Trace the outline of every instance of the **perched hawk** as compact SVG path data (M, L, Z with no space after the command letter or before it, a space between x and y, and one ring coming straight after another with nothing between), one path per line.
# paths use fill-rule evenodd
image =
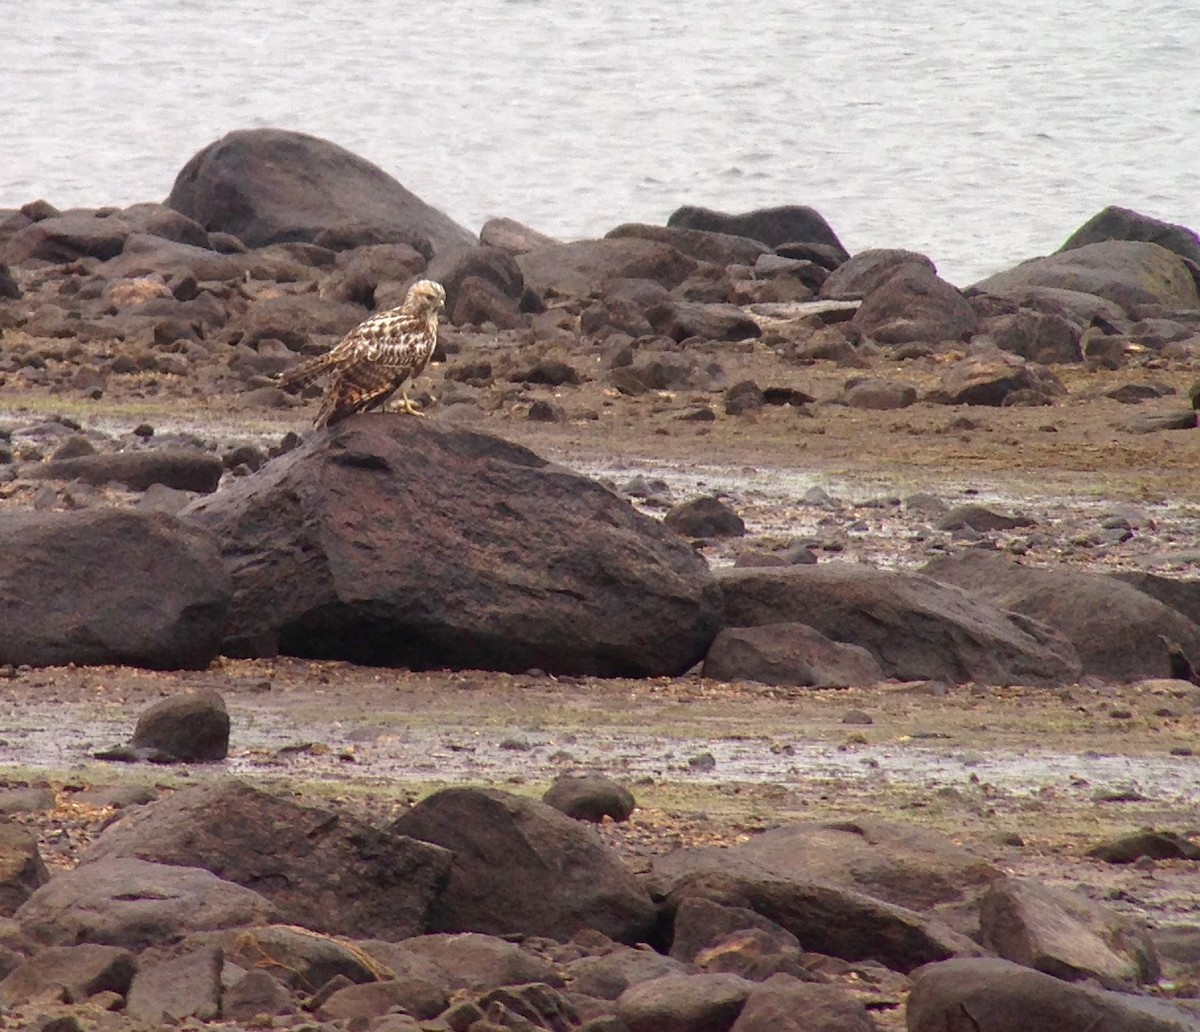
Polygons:
M437 339L438 314L445 304L445 290L441 284L424 279L411 286L401 307L375 314L351 331L326 354L307 361L279 375L277 382L283 389L299 389L329 373L333 377L316 420L316 427L330 426L357 412L369 410L382 404L409 379L419 376L433 354ZM421 414L402 391L402 410L410 414Z

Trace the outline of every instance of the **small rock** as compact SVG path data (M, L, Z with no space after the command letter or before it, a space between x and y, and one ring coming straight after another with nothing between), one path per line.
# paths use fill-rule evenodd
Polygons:
M602 775L591 774L587 775L564 775L558 778L543 797L543 802L575 819L600 823L606 815L616 822L627 821L636 804L632 793L621 784Z
M534 401L529 410L527 418L533 422L558 423L566 421L566 416L562 407L540 399Z
M1156 413L1149 413L1136 417L1128 423L1127 429L1131 432L1142 434L1162 431L1194 429L1197 425L1197 412L1191 409Z
M761 409L765 403L765 398L763 392L753 380L745 380L733 385L726 390L724 404L725 412L730 415L740 415Z
M1088 850L1087 855L1110 863L1127 864L1144 857L1155 859L1177 859L1200 860L1200 847L1175 832L1142 831L1099 844Z
M223 698L215 691L204 689L177 695L156 703L140 715L131 743L133 748L157 750L173 757L179 762L211 762L225 759L228 753L230 722Z
M682 503L672 508L664 518L664 523L678 534L695 538L734 537L744 536L746 530L744 521L731 508L714 496L706 496Z

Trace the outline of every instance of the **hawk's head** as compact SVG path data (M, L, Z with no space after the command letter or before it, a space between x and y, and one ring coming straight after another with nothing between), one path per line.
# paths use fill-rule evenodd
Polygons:
M435 313L444 308L446 297L445 288L440 284L430 280L421 280L414 284L409 290L405 300L404 307L412 312Z

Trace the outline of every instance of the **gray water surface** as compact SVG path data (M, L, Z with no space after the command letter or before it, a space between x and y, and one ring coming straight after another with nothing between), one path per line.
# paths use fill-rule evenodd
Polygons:
M1059 245L1082 221L1112 202L1200 227L1200 11L1195 0L1103 0L1032 5L1011 0L845 4L763 0L747 5L695 0L637 4L572 0L440 0L435 4L262 0L52 0L12 7L0 40L0 208L43 197L60 206L122 204L165 198L178 170L195 151L233 128L274 125L328 137L382 166L423 198L475 231L491 215L509 215L564 239L599 234L623 221L662 222L678 204L697 203L734 211L782 203L808 203L824 213L851 251L873 246L904 246L931 254L945 276L960 285Z

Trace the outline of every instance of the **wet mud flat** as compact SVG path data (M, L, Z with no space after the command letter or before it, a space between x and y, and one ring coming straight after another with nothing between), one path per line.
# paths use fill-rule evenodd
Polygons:
M72 803L80 788L142 785L156 792L231 773L317 802L335 800L377 821L394 816L436 787L451 784L488 785L537 796L562 772L598 770L629 783L640 806L628 824L603 826L602 833L634 867L681 845L735 842L772 826L805 819L901 818L942 830L1005 870L1082 889L1156 924L1193 920L1200 907L1194 888L1195 862L1157 861L1115 866L1087 857L1088 848L1142 828L1194 833L1200 764L1189 752L1200 728L1200 690L1164 681L1123 688L1077 686L1059 691L920 683L820 691L709 683L696 676L640 681L466 672L419 673L281 658L276 661L225 661L202 673L156 674L117 668L16 671L0 689L7 716L0 751L0 778L11 786L46 785L54 792L54 808L13 814L39 831L48 864L68 867L114 812ZM221 691L233 718L229 760L221 764L161 766L102 763L91 754L128 738L140 709L166 694L199 686Z

